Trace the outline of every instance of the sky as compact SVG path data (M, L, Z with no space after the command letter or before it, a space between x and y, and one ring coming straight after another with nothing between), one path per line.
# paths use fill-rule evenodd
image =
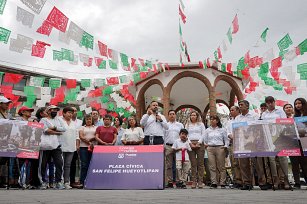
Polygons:
M73 66L66 62L53 62L52 57L52 49L66 48L93 56L98 56L95 51L88 51L72 43L68 46L58 40L58 31L54 29L49 38L35 32L54 6L63 12L70 20L95 37L95 41L99 40L105 43L111 48L124 53L131 57L148 59L171 63L179 63L179 34L178 27L179 21L178 8L179 0L173 0L79 0L48 0L39 15L35 15L33 27L29 28L16 21L16 7L19 6L26 10L32 11L18 0L8 0L4 13L0 18L0 26L13 30L10 37L15 38L17 34L23 34L37 40L43 40L52 44L52 48L47 48L45 59L39 59L26 52L21 54L9 51L9 42L6 46L1 42L0 51L3 65L13 66L23 69L45 73L73 78L93 78L125 74L123 70L107 70L101 71L94 67L88 68L81 65ZM256 55L262 56L265 51L273 47L276 52L278 51L276 43L288 32L295 46L307 37L307 1L303 0L222 0L182 0L185 6L184 12L187 17L187 23L182 25L183 37L187 44L192 63L209 58L213 59L213 53L225 40L228 48L226 52L222 50L223 62L236 62L249 50L252 57ZM233 36L233 44L229 44L226 34L236 13L239 20L239 32ZM259 39L262 32L267 26L269 29L266 44ZM300 61L307 61L305 57Z

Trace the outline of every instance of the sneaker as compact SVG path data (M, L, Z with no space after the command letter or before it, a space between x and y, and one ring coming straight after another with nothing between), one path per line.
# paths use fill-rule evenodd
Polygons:
M65 189L65 185L64 187L63 183L59 182L57 182L55 186L55 189L60 190L61 190Z
M198 182L198 188L202 189L203 187L203 182Z
M55 183L49 183L49 185L47 187L51 189L55 187L54 184Z
M47 183L43 182L40 187L41 190L46 190L47 188Z
M72 188L69 183L65 183L64 186L66 190L72 189Z
M216 189L217 188L217 184L211 184L210 189Z
M225 185L221 185L221 189L226 189L226 186Z

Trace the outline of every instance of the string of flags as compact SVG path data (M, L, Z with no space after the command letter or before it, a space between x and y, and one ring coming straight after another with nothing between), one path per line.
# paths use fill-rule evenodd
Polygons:
M190 56L188 52L187 44L184 40L183 37L183 33L181 23L181 21L184 25L186 22L186 18L187 18L184 12L185 7L183 3L183 0L179 0L179 26L180 46L179 51L180 49L180 64L183 68L184 66L184 62L190 62Z

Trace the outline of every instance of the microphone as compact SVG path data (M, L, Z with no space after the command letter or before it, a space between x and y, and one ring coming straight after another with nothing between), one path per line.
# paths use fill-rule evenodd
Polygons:
M158 117L158 112L156 112L156 122L158 122L157 115Z

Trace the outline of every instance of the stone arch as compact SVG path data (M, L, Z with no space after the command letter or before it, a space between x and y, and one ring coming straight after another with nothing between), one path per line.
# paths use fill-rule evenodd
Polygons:
M146 107L145 106L145 93L149 87L156 84L160 86L163 93L164 91L164 87L161 81L157 79L152 79L145 83L145 84L140 90L137 97L136 110L137 114L137 118L140 119L145 112Z
M189 77L191 77L199 80L204 83L205 86L207 87L209 95L209 104L212 99L212 96L214 96L214 89L211 84L208 78L201 74L196 72L190 71L183 71L175 76L167 85L165 91L165 98L170 98L170 94L173 86L176 82L182 78ZM167 108L164 108L165 112L168 112Z
M184 108L191 108L197 111L201 114L202 113L200 109L197 107L193 105L185 104L186 105L182 105L177 108L176 109L175 111L176 113L180 110Z
M229 104L223 100L221 99L216 99L216 103L223 103L225 105L229 108L230 108L230 104ZM205 109L204 108L203 116L206 116L209 110L209 105L208 103Z
M238 100L242 100L243 98L243 94L238 85L230 76L224 75L220 75L218 76L217 76L214 82L214 86L212 87L216 87L219 81L224 81L229 84L232 89L232 91L235 95L236 97L237 95Z

